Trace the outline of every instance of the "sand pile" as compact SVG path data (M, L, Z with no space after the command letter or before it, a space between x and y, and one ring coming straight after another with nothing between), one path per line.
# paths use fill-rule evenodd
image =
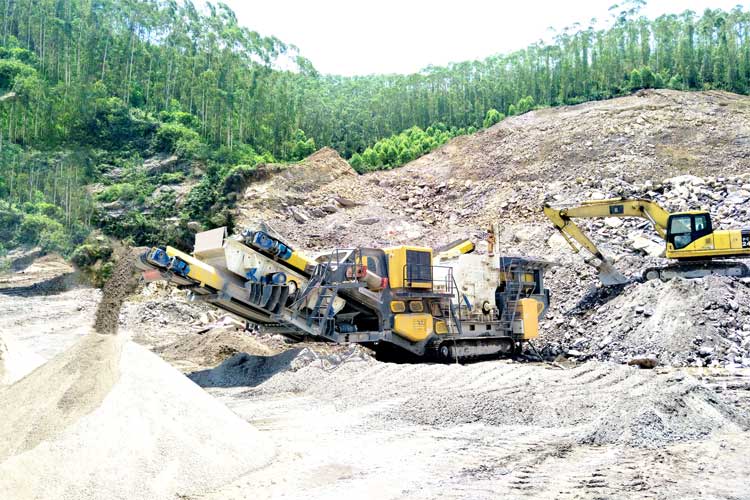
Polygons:
M120 344L116 339L92 334L87 336L72 348L58 356L15 384L0 393L0 407L9 409L0 422L0 460L28 451L44 441L57 435L80 418L99 406L118 378L118 364Z
M0 423L0 499L126 499L139 498L170 499L207 493L244 473L266 464L273 455L273 448L261 438L256 430L155 355L116 334L120 307L133 289L132 260L123 257L106 286L96 316L97 333L90 333L79 342L14 384L0 390L0 408L4 409Z
M56 358L16 384L0 392L0 407L5 409L0 425L0 498L100 498L104 499L155 498L174 498L180 495L197 495L211 490L247 471L263 465L273 456L273 450L252 427L150 352L118 337L92 334L71 350Z

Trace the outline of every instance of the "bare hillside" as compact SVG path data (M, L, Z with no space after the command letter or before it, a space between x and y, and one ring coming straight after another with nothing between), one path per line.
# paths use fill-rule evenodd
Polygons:
M614 179L638 186L650 181L654 183L682 174L713 177L732 176L750 172L750 98L725 92L683 92L667 90L651 90L612 100L535 111L509 119L476 134L456 138L439 149L399 169L359 176L345 175L345 170L331 167L335 153L328 149L323 156L329 157L320 168L333 175L316 175L316 183L304 183L304 191L296 190L294 200L283 184L274 192L277 183L248 187L239 206L241 224L259 216L257 192L261 192L265 207L261 215L303 246L328 246L332 244L368 244L418 240L439 243L498 219L507 225L541 220L540 207L545 198L568 194L584 196ZM358 203L352 208L334 201L339 196ZM368 231L348 230L359 226L369 226ZM288 203L274 203L277 197Z

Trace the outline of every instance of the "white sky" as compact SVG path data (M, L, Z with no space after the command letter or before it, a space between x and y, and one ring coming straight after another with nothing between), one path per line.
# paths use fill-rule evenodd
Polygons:
M321 73L356 75L376 73L413 73L429 65L444 65L450 62L480 59L493 54L512 52L542 38L549 39L551 26L559 30L576 22L586 26L593 17L601 22L610 19L609 8L616 0L520 0L514 1L492 0L273 0L269 1L222 0L236 12L240 23L264 35L273 35L286 43L296 45ZM665 13L680 13L688 8L700 14L707 7L729 10L737 4L748 5L737 0L650 0L642 13L651 19Z

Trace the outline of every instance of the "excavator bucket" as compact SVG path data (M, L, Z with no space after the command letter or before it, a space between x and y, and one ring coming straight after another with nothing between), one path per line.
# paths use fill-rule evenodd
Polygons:
M604 260L596 267L598 272L598 277L603 286L612 286L627 284L630 280L619 272L609 260Z

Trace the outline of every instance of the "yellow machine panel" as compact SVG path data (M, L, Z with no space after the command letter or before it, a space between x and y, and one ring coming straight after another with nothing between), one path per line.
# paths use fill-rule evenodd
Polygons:
M190 267L189 277L199 282L203 285L207 285L217 290L221 290L224 284L224 280L214 267L204 263L193 257L170 246L166 246L166 252L169 257L177 257L187 263Z
M427 339L433 332L433 318L430 314L424 313L414 313L410 314L398 314L394 316L394 326L393 331L400 336L405 338L413 342L417 342Z
M293 252L292 256L287 259L286 258L286 262L293 267L302 271L305 271L309 267L314 267L316 263L310 259L298 252Z
M713 236L713 247L719 250L723 250L732 248L731 239L732 233L739 233L739 231L714 231ZM697 249L701 249L700 245ZM741 245L738 247L741 248Z
M447 325L446 322L441 320L437 320L434 327L435 329L435 333L439 335L447 334L449 330Z
M544 307L542 303L534 299L528 298L524 298L519 301L518 310L519 308L520 318L523 322L523 339L528 340L536 338L538 335L538 318Z
M384 250L388 258L389 277L390 287L394 289L409 288L432 288L432 249L424 247L402 246L385 249Z

